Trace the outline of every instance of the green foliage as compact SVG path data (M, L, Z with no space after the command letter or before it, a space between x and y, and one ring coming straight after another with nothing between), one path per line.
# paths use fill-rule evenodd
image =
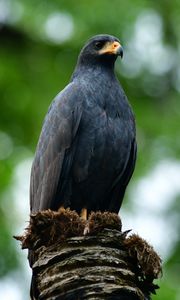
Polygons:
M14 253L12 237L10 233L10 229L7 223L6 222L6 216L2 210L0 208L0 216L1 214L0 223L1 232L0 243L0 277L5 275L9 269L10 270L17 268L18 264L16 255Z

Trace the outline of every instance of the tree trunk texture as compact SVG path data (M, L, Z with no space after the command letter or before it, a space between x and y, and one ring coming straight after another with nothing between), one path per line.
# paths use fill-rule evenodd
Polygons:
M159 287L152 282L161 274L161 260L151 246L137 235L133 234L128 236L129 231L121 232L121 222L118 216L112 213L91 213L87 224L78 217L77 213L68 209L55 212L48 210L30 216L30 223L23 236L17 237L22 243L22 248L28 248L30 265L32 269L31 299L46 300L56 300L60 299L69 300L100 299L147 300L151 299L151 295ZM86 231L86 235L82 234Z

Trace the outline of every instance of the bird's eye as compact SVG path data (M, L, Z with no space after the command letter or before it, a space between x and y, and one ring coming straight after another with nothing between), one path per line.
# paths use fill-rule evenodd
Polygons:
M104 42L100 41L99 41L95 43L95 47L98 51L99 50L104 46Z

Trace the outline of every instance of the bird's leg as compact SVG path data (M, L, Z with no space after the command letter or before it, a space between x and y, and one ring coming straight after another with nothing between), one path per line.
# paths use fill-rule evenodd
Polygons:
M84 221L87 221L87 209L85 208L84 207L81 211L80 216Z
M83 208L81 211L80 216L86 223L83 234L85 235L89 233L89 224L87 220L87 216L88 216L87 212L87 208Z
M59 207L58 211L65 211L65 209L63 205Z

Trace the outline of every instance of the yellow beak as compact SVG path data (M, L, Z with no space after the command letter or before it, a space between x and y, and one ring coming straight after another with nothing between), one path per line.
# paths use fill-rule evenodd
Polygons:
M109 54L120 55L122 59L123 55L123 49L120 43L116 41L112 42L110 42L106 43L104 47L98 52L101 54Z

